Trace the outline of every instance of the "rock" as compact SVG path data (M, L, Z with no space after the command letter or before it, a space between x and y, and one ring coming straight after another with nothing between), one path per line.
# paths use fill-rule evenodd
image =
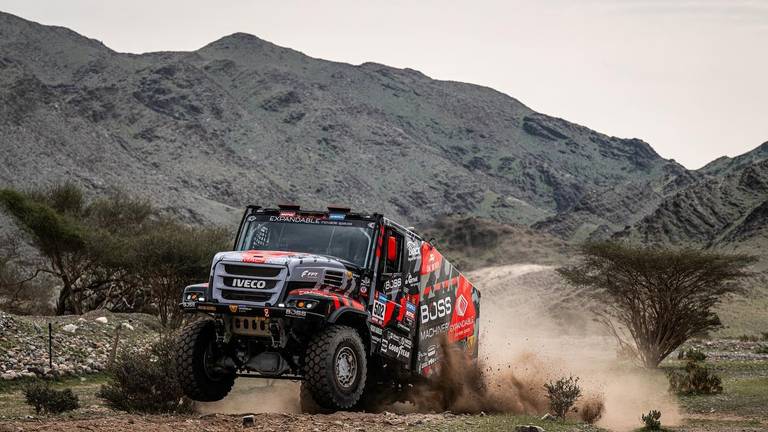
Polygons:
M123 323L122 326L124 328L130 331L133 331L134 329L134 328L131 324L127 323Z
M244 427L251 427L255 426L255 416L253 415L247 415L242 417L242 423Z
M541 420L556 420L556 416L554 416L548 413L545 413L541 418Z
M108 321L107 317L103 317L103 316L95 319L94 321L103 324L107 324L108 322Z
M64 326L63 325L62 329L64 332L71 333L75 333L78 327L76 325L72 324L68 324Z
M533 425L519 425L515 427L515 432L545 432L545 430L541 427Z
M17 379L19 375L15 372L13 371L9 371L0 375L0 378L4 380L12 380Z

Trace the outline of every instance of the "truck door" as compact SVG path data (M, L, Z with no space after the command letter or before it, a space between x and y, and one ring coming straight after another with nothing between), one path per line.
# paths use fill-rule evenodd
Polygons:
M394 226L386 226L384 230L383 243L383 252L380 259L378 277L371 315L371 330L375 345L374 350L378 350L382 355L395 359L407 369L411 367L412 335L412 326L404 326L404 317L407 310L412 310L408 316L414 316L415 305L407 306L408 295L404 278L405 274L406 239L404 233Z

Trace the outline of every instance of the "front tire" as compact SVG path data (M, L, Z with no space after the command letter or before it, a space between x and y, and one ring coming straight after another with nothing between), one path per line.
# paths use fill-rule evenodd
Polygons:
M177 354L177 377L184 393L190 398L197 401L209 402L221 400L230 392L236 377L234 373L217 373L211 370L211 364L215 358L215 346L216 334L214 320L199 320L188 325L181 331L179 347Z
M333 410L348 410L357 404L365 388L367 372L367 364L366 351L359 334L351 327L338 325L328 327L318 334L310 341L305 358L305 380L306 388L313 399L320 407Z

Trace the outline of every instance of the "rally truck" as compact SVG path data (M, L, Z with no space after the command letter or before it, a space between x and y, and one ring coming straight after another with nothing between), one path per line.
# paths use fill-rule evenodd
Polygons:
M480 292L427 240L380 214L353 213L349 208L331 207L323 211L308 211L294 205L281 205L276 208L246 207L232 250L214 255L208 282L185 287L180 305L184 311L201 315L182 329L177 361L178 378L186 395L196 401L215 401L226 397L237 377L301 380L301 405L306 409L337 410L367 410L371 403L407 393L402 391L414 382L428 380L438 369L446 348L463 351L468 359L477 359L478 348Z

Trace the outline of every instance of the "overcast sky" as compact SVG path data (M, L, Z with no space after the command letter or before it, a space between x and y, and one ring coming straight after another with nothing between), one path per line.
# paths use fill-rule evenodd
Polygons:
M462 81L489 86L513 96L535 110L576 122L611 135L640 138L649 142L663 157L675 159L689 168L697 168L722 155L736 156L768 140L768 0L756 1L737 0L513 1L322 0L300 1L92 0L0 0L0 9L43 24L62 25L101 41L114 50L137 53L162 50L193 50L230 33L247 32L282 46L294 48L311 56L356 64L368 61L420 70L433 78Z

